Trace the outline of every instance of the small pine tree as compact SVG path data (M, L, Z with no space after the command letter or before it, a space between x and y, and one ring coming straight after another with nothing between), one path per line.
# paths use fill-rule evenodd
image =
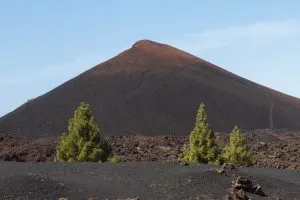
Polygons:
M63 133L56 151L56 157L57 161L68 162L89 162L106 161L108 157L111 152L111 148L108 142L101 135L98 127L94 120L92 112L89 105L83 102L82 102L74 112L74 117L69 120L68 133Z
M212 129L209 125L207 120L207 116L204 103L201 103L198 110L196 118L195 126L189 136L189 143L184 145L183 151L178 160L189 164L202 162L203 163L207 163L220 164L220 151L216 143L214 133Z
M240 130L236 125L230 134L230 143L225 146L224 151L223 157L226 163L229 163L238 166L251 164L251 156L245 143L245 140Z

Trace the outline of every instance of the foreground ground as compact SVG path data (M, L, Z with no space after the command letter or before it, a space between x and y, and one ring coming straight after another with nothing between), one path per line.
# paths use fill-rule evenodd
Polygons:
M234 177L233 175L225 176L221 175L215 172L212 166L206 165L183 166L175 163L142 162L136 163L121 163L117 164L107 163L71 163L66 164L58 163L39 163L0 162L0 199L28 199L32 200L37 199L56 199L60 198L77 199L126 199L130 198L151 199L224 199ZM250 178L254 182L259 184L266 195L267 196L263 197L253 194L247 195L255 199L282 199L295 200L300 199L300 171L292 170L253 168L242 168L234 173Z
M239 176L245 176L255 184L259 184L266 196L259 196L255 194L247 194L254 199L270 199L295 200L300 199L300 138L299 133L295 133L284 130L256 130L245 134L246 141L253 155L253 166L246 168L233 169L223 176L216 172L216 167L202 164L190 166L183 166L176 163L178 155L187 139L186 137L164 136L151 137L138 135L114 137L109 138L113 148L113 154L123 157L124 163L57 163L53 162L58 138L45 138L32 140L4 135L0 136L0 161L0 182L0 200L11 199L56 199L60 198L77 199L133 199L137 197L142 199L224 199L229 194L228 190L231 186L233 181ZM228 141L228 134L218 133L221 137L223 145ZM16 162L2 162L4 161L18 161Z

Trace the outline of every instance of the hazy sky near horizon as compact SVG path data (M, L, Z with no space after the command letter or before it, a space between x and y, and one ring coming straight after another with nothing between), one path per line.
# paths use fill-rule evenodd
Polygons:
M0 105L0 116L4 115L30 99L41 95L51 90L66 81L128 48L136 41L142 39L149 39L159 42L170 44L215 64L245 78L291 95L300 97L300 69L299 65L300 45L300 2L296 0L277 1L271 0L253 0L249 1L231 0L214 0L210 1L192 0L183 1L179 0L123 1L101 1L95 0L83 1L79 0L49 1L28 0L24 1L12 0L0 0Z

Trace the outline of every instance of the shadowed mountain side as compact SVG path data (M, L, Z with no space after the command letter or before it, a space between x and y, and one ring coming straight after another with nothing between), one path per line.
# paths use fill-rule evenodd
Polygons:
M242 78L199 58L170 46L146 40L135 43L132 47L115 57L103 63L98 65L47 93L23 105L0 119L0 132L15 134L20 136L35 137L58 136L67 128L67 121L72 115L74 110L82 100L89 103L104 134L111 135L142 134L147 135L187 135L193 127L196 111L201 101L206 104L210 124L218 131L229 131L236 124L245 129L270 128L273 123L274 128L300 129L300 100L267 88Z

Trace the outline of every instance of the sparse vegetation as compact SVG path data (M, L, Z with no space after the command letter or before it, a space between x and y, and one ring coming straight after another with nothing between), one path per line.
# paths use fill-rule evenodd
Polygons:
M219 135L215 137L215 141L219 148L220 147L222 146L222 140L221 135L220 137Z
M230 142L225 147L223 157L226 163L229 163L238 166L251 164L251 155L246 145L245 140L240 130L236 125L230 134Z
M115 155L111 158L111 162L114 163L126 162L126 158L119 156Z
M214 133L212 129L208 124L207 115L205 108L205 104L201 103L198 110L196 118L195 126L189 136L189 143L184 145L183 153L179 157L179 161L189 164L197 163L202 162L200 163L205 163L220 164L221 160L219 147L218 147Z
M100 133L100 131L94 119L90 106L86 103L82 102L79 106L74 113L74 117L69 120L68 132L63 134L60 140L60 142L57 148L56 155L57 161L70 162L80 162L85 161L89 162L106 161L111 151L111 148L108 142Z

